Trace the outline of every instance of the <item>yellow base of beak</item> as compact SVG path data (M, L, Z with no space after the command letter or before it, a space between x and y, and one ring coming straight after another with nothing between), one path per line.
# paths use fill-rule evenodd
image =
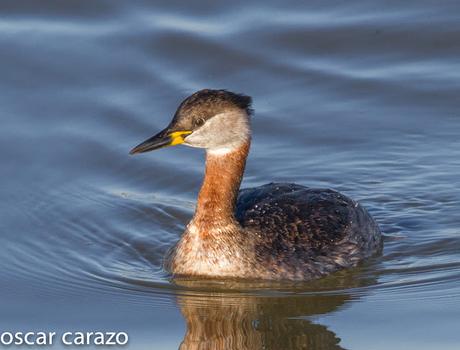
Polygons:
M169 135L171 139L170 146L173 146L178 145L184 143L184 136L188 135L192 133L192 131L178 131L174 132Z

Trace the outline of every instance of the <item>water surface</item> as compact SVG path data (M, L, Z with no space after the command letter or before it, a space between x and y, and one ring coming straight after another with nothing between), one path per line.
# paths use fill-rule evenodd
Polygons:
M460 345L460 219L460 80L459 3L454 1L384 2L371 1L223 3L208 2L86 1L17 1L0 3L0 124L0 265L0 331L53 330L118 330L130 333L129 349L219 348L228 349L458 349ZM167 125L181 99L204 87L230 89L254 96L253 143L243 186L255 186L274 181L294 182L309 186L334 188L361 202L374 215L385 234L384 254L353 270L342 272L320 281L299 284L247 283L223 281L170 280L162 268L163 255L176 241L192 214L203 171L203 151L177 147L138 157L127 156L130 148Z

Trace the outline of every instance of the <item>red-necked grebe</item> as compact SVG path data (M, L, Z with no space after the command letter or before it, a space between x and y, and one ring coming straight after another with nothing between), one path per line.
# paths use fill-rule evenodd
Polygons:
M165 266L173 275L236 278L307 280L320 277L341 269L354 266L380 249L382 242L379 227L365 209L356 202L335 191L327 189L314 189L290 183L273 183L254 188L239 190L251 141L250 117L252 113L250 97L225 90L201 90L188 97L181 103L168 127L131 150L130 154L141 153L168 146L181 144L206 149L206 167L204 181L198 196L197 206L193 217L179 241L167 256Z

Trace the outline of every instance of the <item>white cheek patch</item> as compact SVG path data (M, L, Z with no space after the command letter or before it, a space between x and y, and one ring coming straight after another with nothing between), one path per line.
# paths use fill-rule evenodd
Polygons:
M221 153L225 153L239 146L250 138L250 132L249 119L247 115L244 111L233 111L216 115L208 120L204 125L185 138L184 144L194 147L204 148Z

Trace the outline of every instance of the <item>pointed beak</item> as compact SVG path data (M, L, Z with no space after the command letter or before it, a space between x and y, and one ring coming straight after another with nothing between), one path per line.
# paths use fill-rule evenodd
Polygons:
M185 130L181 131L171 131L168 127L166 129L146 140L132 149L129 153L132 154L143 153L154 150L170 146L178 145L183 143L186 136L192 133L192 131Z

